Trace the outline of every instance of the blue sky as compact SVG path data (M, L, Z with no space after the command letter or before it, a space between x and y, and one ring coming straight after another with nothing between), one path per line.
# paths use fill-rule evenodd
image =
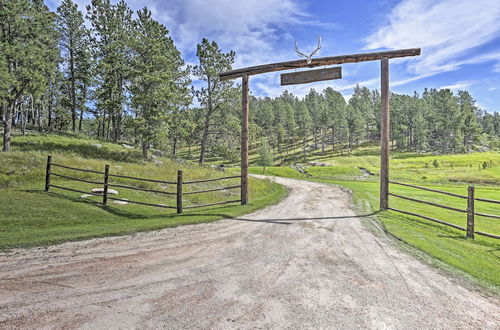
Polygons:
M421 47L423 52L420 57L391 60L390 75L392 92L401 93L421 92L424 87L433 88L467 89L472 93L480 107L489 111L500 111L500 0L494 0L342 0L319 1L275 0L156 0L152 1L130 0L128 4L134 11L147 5L157 20L166 25L187 63L196 63L195 50L202 37L217 41L224 51L234 50L236 54L235 68L298 59L294 51L294 41L298 42L300 50L307 52L315 47L317 36L322 36L323 46L318 57L394 49ZM379 61L343 65L343 79L296 86L286 86L288 90L299 96L304 96L312 87L319 91L329 86L340 91L347 97L351 96L353 86L358 83L371 89L379 88ZM259 96L278 96L285 88L279 87L279 72L250 77L252 93ZM54 10L60 1L48 0L48 6ZM78 0L79 7L83 9L88 0Z

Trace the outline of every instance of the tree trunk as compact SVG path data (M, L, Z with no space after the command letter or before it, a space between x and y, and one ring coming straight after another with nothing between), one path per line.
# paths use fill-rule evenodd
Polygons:
M143 136L142 143L142 147L143 157L145 161L149 160L149 155L150 145L146 138L144 137Z
M82 129L82 127L83 113L83 109L81 109L80 112L79 120L78 129L80 133Z
M81 131L82 129L83 114L85 106L86 100L86 95L87 87L85 84L83 87L83 103L81 107L79 121L78 130Z
M304 160L305 160L307 156L305 155L307 155L306 150L306 139L304 136L303 141L303 156Z
M72 126L72 131L76 133L76 89L75 82L74 63L74 59L72 42L70 41L71 42L70 49L70 72L71 78L70 76L71 84L71 106Z
M318 142L317 132L317 128L314 128L313 131L314 146L314 150L318 149L317 148Z
M34 99L32 94L30 94L30 98L31 102L30 107L31 105L31 121L34 128L36 124L34 104Z
M111 114L108 114L107 123L105 125L105 136L104 134L105 139L109 139L109 135L110 129L111 118L115 116Z
M37 114L37 129L40 133L41 132L43 131L42 124L42 118L43 106L43 102L39 102L41 103L38 103Z
M106 118L106 114L105 110L102 111L103 115L102 116L102 120L100 122L100 127L101 129L99 134L98 135L98 136L102 136L100 137L105 138L105 128Z
M48 130L51 131L52 129L52 109L51 98L49 98L48 103Z
M112 128L113 134L113 141L117 143L120 139L121 141L122 129L123 106L123 79L120 75L118 82L118 101L119 99L118 105L114 114L112 118L113 122Z
M21 129L22 135L25 135L26 121L25 114L25 110L23 107L23 102L19 102L18 105L18 112L20 116Z
M10 148L12 117L14 111L15 103L14 101L11 106L4 106L3 117L3 126L4 130L3 137L3 146L2 151L7 153L10 149Z
M116 127L117 123L116 119L117 115L115 114L114 113L111 117L111 124L112 140L115 142L117 142L117 129ZM109 123L108 126L108 134L107 138L109 138Z
M100 136L101 128L101 122L99 114L99 112L96 112L95 119L97 123L97 138L101 137Z
M177 146L178 140L176 136L173 140L173 142L172 157L175 158L176 156Z
M332 151L335 151L335 127L333 126L331 127L332 131Z
M321 154L324 155L325 153L325 146L326 142L324 129L321 129L321 140L322 138Z
M206 117L205 115L205 120L202 137L200 147L200 152L199 163L201 166L204 162L205 158L206 147L206 143L208 138L209 122L210 116L208 111Z

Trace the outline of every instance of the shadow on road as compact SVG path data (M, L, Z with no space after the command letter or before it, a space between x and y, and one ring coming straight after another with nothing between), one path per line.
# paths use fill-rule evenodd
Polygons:
M271 219L250 219L239 217L234 217L229 220L243 221L254 222L259 222L272 223L289 225L296 221L319 220L338 220L356 218L370 217L380 212L378 211L367 214L347 216L333 216L327 217L295 218Z
M167 213L153 214L143 214L125 210L108 205L104 205L99 201L87 199L82 199L77 196L70 196L57 192L51 191L48 194L79 203L85 203L93 205L111 214L131 219L143 220L146 219L155 219L160 218L167 219L179 217L187 217L200 216L213 217L238 221L244 221L260 223L271 223L276 224L289 225L297 221L326 220L341 220L345 219L369 217L379 213L378 211L366 214L347 216L336 216L303 218L286 218L278 219L274 218L264 219L250 219L242 217L234 217L228 214L221 212L205 212L186 212L180 215L175 213L175 211L171 211ZM42 190L32 189L34 190L20 190L28 193L47 194L47 193ZM211 209L213 211L222 211L226 206L222 206Z

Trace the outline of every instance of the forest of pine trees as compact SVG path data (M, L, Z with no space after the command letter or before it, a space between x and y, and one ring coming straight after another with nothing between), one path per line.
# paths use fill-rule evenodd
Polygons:
M348 154L362 142L379 141L380 135L380 96L379 91L357 86L348 102L339 92L327 87L321 94L312 89L302 100L286 92L276 98L253 98L251 111L253 122L259 134L265 136L272 147L275 154L286 155L290 148L296 148L298 142L302 146L304 155L311 151L319 150L322 154L328 149ZM459 91L456 96L448 89L425 89L422 94L415 93L411 96L392 93L390 98L391 120L391 145L401 151L422 152L457 153L471 152L479 146L494 146L500 136L500 116L497 111L493 114L482 111L475 105L475 101L467 91Z
M201 40L196 49L199 64L187 67L169 34L168 28L154 20L147 8L134 13L123 0L113 5L109 0L93 0L83 11L71 0L64 0L54 13L40 0L0 0L0 106L3 130L3 151L9 151L11 131L16 128L24 134L27 129L43 132L74 132L99 138L131 143L141 148L145 159L150 159L151 147L176 157L180 148L186 150L188 157L197 159L200 164L213 155L233 162L239 158L241 87L218 80L218 73L231 69L235 58L233 50L224 54L215 41ZM330 88L318 92L313 89L302 99L286 91L278 97L252 97L250 104L250 140L255 148L263 144L271 149L275 159L284 158L299 147L304 158L312 151L324 153L329 149L348 154L362 143L379 140L380 95L379 91L357 86L348 101L338 92ZM500 136L500 116L498 112L490 113L481 110L467 91L453 92L447 89L425 89L422 93L411 95L391 94L391 138L393 147L403 151L454 153L470 152L479 148L498 147ZM200 88L192 87L190 77L195 77L202 83ZM194 100L200 106L192 107Z

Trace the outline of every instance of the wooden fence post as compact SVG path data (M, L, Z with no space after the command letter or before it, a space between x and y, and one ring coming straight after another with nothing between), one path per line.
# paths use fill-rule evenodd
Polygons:
M183 172L182 170L178 170L177 181L177 214L181 214L182 212L182 198L183 178Z
M389 90L389 63L388 58L383 58L381 61L381 157L380 180L380 210L387 210L389 206L389 147L390 131L389 124L390 126L389 111L389 99L390 95Z
M105 166L104 179L103 196L103 205L105 205L107 204L108 186L109 170L109 166L107 163Z
M244 205L248 203L248 168L249 164L248 161L249 127L249 77L245 73L242 77L242 106L241 129L241 204Z
M475 210L474 203L474 186L468 186L468 190L467 209L467 233L466 237L474 239L474 214Z
M51 172L52 156L50 155L48 155L47 159L46 172L45 189L46 192L48 192L50 187L50 176Z

